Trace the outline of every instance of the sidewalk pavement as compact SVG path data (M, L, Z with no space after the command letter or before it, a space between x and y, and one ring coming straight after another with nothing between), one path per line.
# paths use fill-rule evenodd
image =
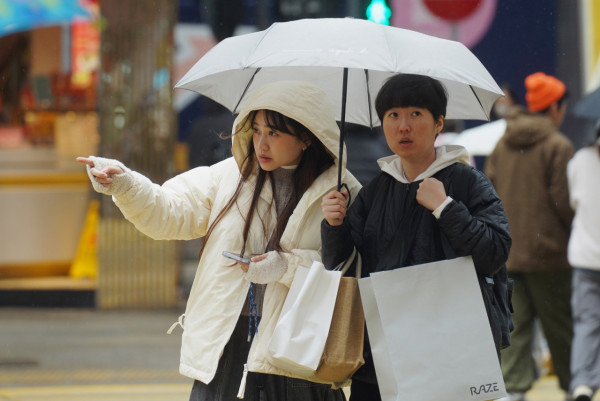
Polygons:
M89 309L0 308L0 387L74 385L102 385L167 383L171 384L190 383L190 379L185 378L178 373L179 355L181 343L181 329L175 329L171 335L165 334L184 309L128 311L106 311Z
M0 400L21 401L188 401L193 380L182 376L178 372L179 354L181 343L181 332L178 328L170 335L165 334L167 330L183 311L179 309L143 311L104 311L92 309L62 309L0 308ZM564 394L558 387L556 377L549 376L540 379L527 395L528 401L564 401Z
M21 401L143 401L188 401L192 384L165 384L101 385L51 386L40 386L0 388L0 400ZM564 395L558 388L557 381L554 376L548 376L537 381L533 389L527 393L527 401L564 401ZM600 400L597 395L594 400Z
M164 383L162 384L98 385L52 386L36 386L0 388L0 400L21 401L139 401L188 401L192 384L174 384ZM527 401L564 401L564 396L558 388L557 381L553 375L539 380L531 391L527 393ZM593 400L599 400L598 396Z
M141 385L100 385L78 386L65 386L13 388L0 388L0 400L15 401L139 401L188 401L191 389L191 385L187 384L155 384Z

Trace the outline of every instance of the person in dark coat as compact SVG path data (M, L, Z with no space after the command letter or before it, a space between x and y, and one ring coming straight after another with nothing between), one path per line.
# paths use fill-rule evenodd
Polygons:
M362 277L366 277L372 272L383 271L463 256L471 255L478 273L490 276L502 268L508 257L511 241L507 220L502 204L491 183L484 174L469 165L468 153L463 147L450 145L435 147L434 142L444 123L447 101L447 92L439 81L425 76L401 74L388 79L376 98L376 107L387 143L394 155L378 160L381 171L369 184L362 188L352 206L346 210L346 192L332 191L323 198L322 207L325 217L321 225L322 247L322 260L326 266L335 266L347 258L356 247L363 259ZM365 344L365 364L353 377L350 401L381 399L367 337ZM451 245L450 253L444 243Z

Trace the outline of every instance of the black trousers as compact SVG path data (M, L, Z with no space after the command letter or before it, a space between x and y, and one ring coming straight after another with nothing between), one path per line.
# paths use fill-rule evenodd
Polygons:
M190 401L238 401L237 396L243 374L243 367L247 360L251 342L247 342L249 320L248 316L240 316L239 320L219 362L215 377L208 385L196 380L191 391ZM332 390L330 385L316 383L304 380L275 375L249 372L246 381L244 400L249 401L345 401L343 390Z
M363 381L355 380L352 381L350 397L349 401L381 401L381 397L379 389L377 384L368 383Z

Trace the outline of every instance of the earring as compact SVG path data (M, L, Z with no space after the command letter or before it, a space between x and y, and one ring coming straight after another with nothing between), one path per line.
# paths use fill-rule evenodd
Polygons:
M308 148L305 146L304 146L302 147L302 151L304 151Z

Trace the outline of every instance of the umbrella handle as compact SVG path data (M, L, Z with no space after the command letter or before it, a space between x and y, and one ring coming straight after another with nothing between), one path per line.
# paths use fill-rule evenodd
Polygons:
M342 187L341 179L342 171L343 150L344 146L345 126L346 101L347 95L348 69L349 68L344 68L343 76L342 99L341 109L340 134L339 152L338 163L338 179L337 190L340 191Z
M340 187L339 189L338 187L338 193L339 191L341 194L341 190L345 188L347 190L348 194L348 195L346 199L346 204L348 207L351 203L352 196L349 188L347 184L346 183L342 183Z

